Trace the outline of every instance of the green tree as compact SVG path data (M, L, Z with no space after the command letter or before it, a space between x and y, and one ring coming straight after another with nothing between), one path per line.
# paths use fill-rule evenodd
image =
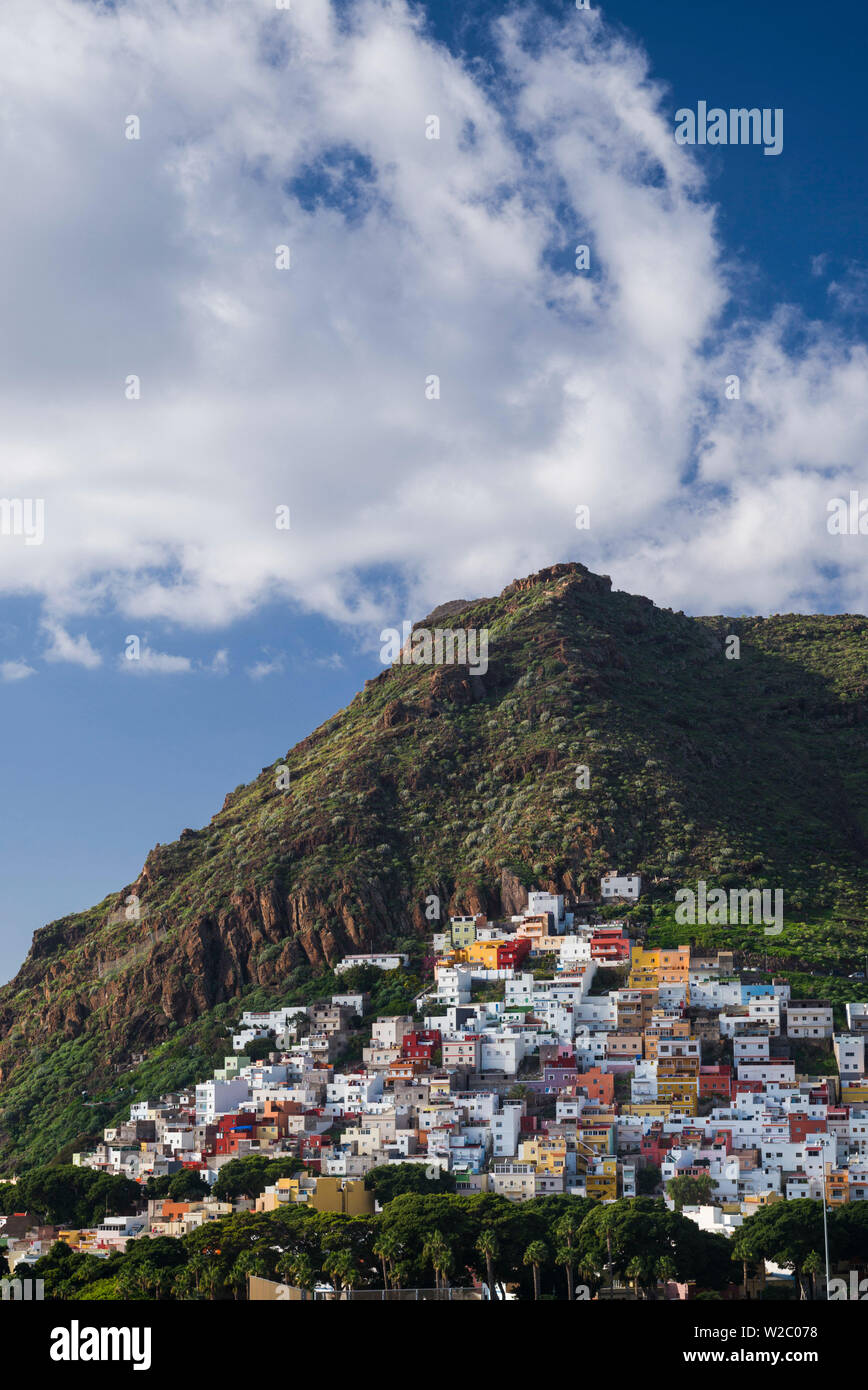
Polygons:
M492 1228L488 1227L482 1231L476 1242L476 1250L485 1262L486 1280L490 1300L494 1300L496 1296L494 1276L494 1265L500 1254L500 1245L496 1234Z
M384 1289L389 1290L395 1263L401 1256L401 1244L394 1232L382 1231L373 1245L373 1250L381 1262Z
M312 1293L317 1282L317 1278L313 1263L309 1255L303 1251L285 1252L280 1258L277 1267L280 1274L290 1285L299 1288L304 1295Z
M427 1178L425 1166L417 1163L395 1163L376 1166L365 1175L365 1188L373 1191L376 1200L382 1207L393 1201L395 1197L409 1193L426 1194L454 1192L455 1186L454 1175L448 1172L438 1171L437 1177Z
M268 1278L268 1268L262 1255L252 1250L240 1252L233 1264L230 1273L230 1283L234 1291L236 1300L241 1299L242 1293L247 1290L249 1276Z
M208 1195L210 1190L208 1184L197 1170L184 1168L170 1176L167 1195L171 1200L181 1202L199 1200Z
M453 1254L450 1246L440 1231L434 1231L426 1240L422 1250L423 1258L433 1267L435 1279L435 1288L439 1291L441 1287L441 1280L445 1289L448 1272L453 1262Z
M746 1235L736 1248L740 1251L746 1248L743 1242L750 1239L750 1246L757 1256L792 1269L799 1298L804 1300L808 1296L804 1275L805 1263L811 1254L823 1249L823 1221L821 1204L813 1199L801 1198L793 1200L780 1200L762 1208L744 1221L741 1230Z
M639 1285L643 1278L644 1266L643 1260L638 1256L633 1256L626 1265L625 1274L632 1284L635 1296L639 1298Z
M666 1191L674 1203L676 1212L680 1213L685 1205L709 1205L712 1201L714 1189L718 1186L717 1181L705 1173L698 1176L680 1175L668 1181Z
M329 1256L325 1265L325 1269L332 1281L339 1298L344 1290L351 1293L352 1289L357 1286L361 1279L360 1272L350 1250L345 1249L334 1252Z
M175 1271L171 1287L172 1298L185 1301L193 1300L198 1297L196 1282L193 1272L189 1266L183 1266Z
M547 1247L543 1241L538 1240L530 1243L524 1253L523 1262L526 1266L532 1267L533 1275L534 1299L539 1301L540 1295L540 1273L542 1265L547 1261L549 1252Z
M810 1298L816 1300L816 1283L817 1275L823 1272L825 1267L824 1259L818 1251L814 1250L807 1256L802 1267L803 1273L809 1278Z
M664 1285L670 1281L674 1281L677 1277L677 1266L671 1256L667 1255L658 1257L655 1267L655 1272L657 1280Z
M568 1300L572 1301L574 1296L573 1281L573 1270L575 1258L575 1249L580 1223L572 1214L567 1213L558 1220L554 1228L555 1235L559 1243L558 1247L557 1262L564 1267L566 1275Z
M221 1201L234 1201L240 1198L254 1199L281 1177L291 1177L300 1171L304 1171L304 1163L290 1155L269 1161L264 1155L252 1154L240 1159L233 1159L221 1167L212 1191L215 1198Z
M661 1169L655 1165L648 1165L638 1169L636 1176L636 1187L637 1195L646 1195L650 1196L654 1194L661 1181Z

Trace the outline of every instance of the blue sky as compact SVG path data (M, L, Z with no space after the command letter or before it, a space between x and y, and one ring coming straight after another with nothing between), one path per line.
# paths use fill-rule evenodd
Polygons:
M612 3L587 15L566 4L419 7L310 0L282 16L220 0L135 0L113 7L9 0L1 24L0 76L19 121L1 149L9 208L3 259L11 330L3 347L4 497L45 498L44 544L0 535L0 697L6 718L0 977L15 973L35 928L132 881L152 845L208 820L225 795L345 703L378 666L378 631L447 599L496 592L518 574L570 557L611 574L616 585L690 612L865 611L867 538L827 535L826 500L858 487L868 496L864 91L865 10L853 2L837 7L833 24L812 5ZM755 147L675 147L674 112L698 103L784 109L784 152L770 159ZM150 658L133 672L123 656L126 635L137 634ZM722 404L722 381L733 371L742 381L739 405ZM591 273L575 274L573 247L591 245ZM574 529L577 503L591 505L591 532ZM128 113L141 117L141 139L123 138ZM275 248L291 246L291 270L276 270ZM424 121L437 113L442 138L425 140ZM274 527L278 506L291 506L290 531ZM422 391L430 372L441 377L439 400ZM129 374L140 377L141 399L125 398Z

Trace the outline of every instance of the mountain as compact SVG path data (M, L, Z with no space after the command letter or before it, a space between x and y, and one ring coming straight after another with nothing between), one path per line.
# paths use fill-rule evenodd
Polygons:
M0 1163L7 1170L45 1160L109 1120L123 1073L126 1098L163 1083L186 1085L221 1044L222 1020L255 988L283 998L348 951L421 940L432 930L424 908L432 893L446 912L516 910L531 884L582 894L609 868L641 869L655 899L671 903L677 885L695 881L783 888L787 917L865 917L868 898L868 620L860 616L688 617L611 588L610 580L571 562L513 582L496 598L446 603L416 627L488 631L488 667L396 663L381 672L342 710L248 784L231 791L208 825L150 851L138 879L98 905L39 929L20 973L0 991ZM161 1059L157 1064L133 1067L135 1053ZM648 920L652 906L644 902L634 916Z

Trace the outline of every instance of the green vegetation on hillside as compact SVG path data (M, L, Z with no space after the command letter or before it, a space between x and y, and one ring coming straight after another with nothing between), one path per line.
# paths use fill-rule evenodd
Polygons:
M415 952L413 976L435 923L425 909L436 898L442 913L510 908L523 884L589 893L606 870L636 868L644 874L650 897L628 914L635 930L652 927L654 904L671 906L678 886L696 884L782 889L795 968L813 957L830 974L824 950L859 969L868 943L868 701L868 620L857 615L687 618L620 591L579 565L562 565L511 585L502 593L421 625L489 629L489 669L475 676L465 667L396 665L370 680L349 706L227 798L209 825L151 850L139 879L99 905L41 929L18 976L0 991L0 1169L22 1171L95 1130L134 1098L208 1075L219 1049L221 1010L257 995L302 1002L329 993L329 967L347 952L382 945ZM740 660L725 659L727 635L740 636ZM134 893L141 916L129 920L124 905ZM276 785L282 767L289 769L289 790ZM577 786L579 767L589 768L589 786Z

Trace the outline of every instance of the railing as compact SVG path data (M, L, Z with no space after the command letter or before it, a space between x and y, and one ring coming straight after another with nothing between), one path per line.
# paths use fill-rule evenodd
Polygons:
M451 1288L441 1289L422 1288L390 1290L342 1290L339 1295L333 1291L317 1291L314 1295L315 1300L336 1301L482 1301L482 1293L477 1289Z

